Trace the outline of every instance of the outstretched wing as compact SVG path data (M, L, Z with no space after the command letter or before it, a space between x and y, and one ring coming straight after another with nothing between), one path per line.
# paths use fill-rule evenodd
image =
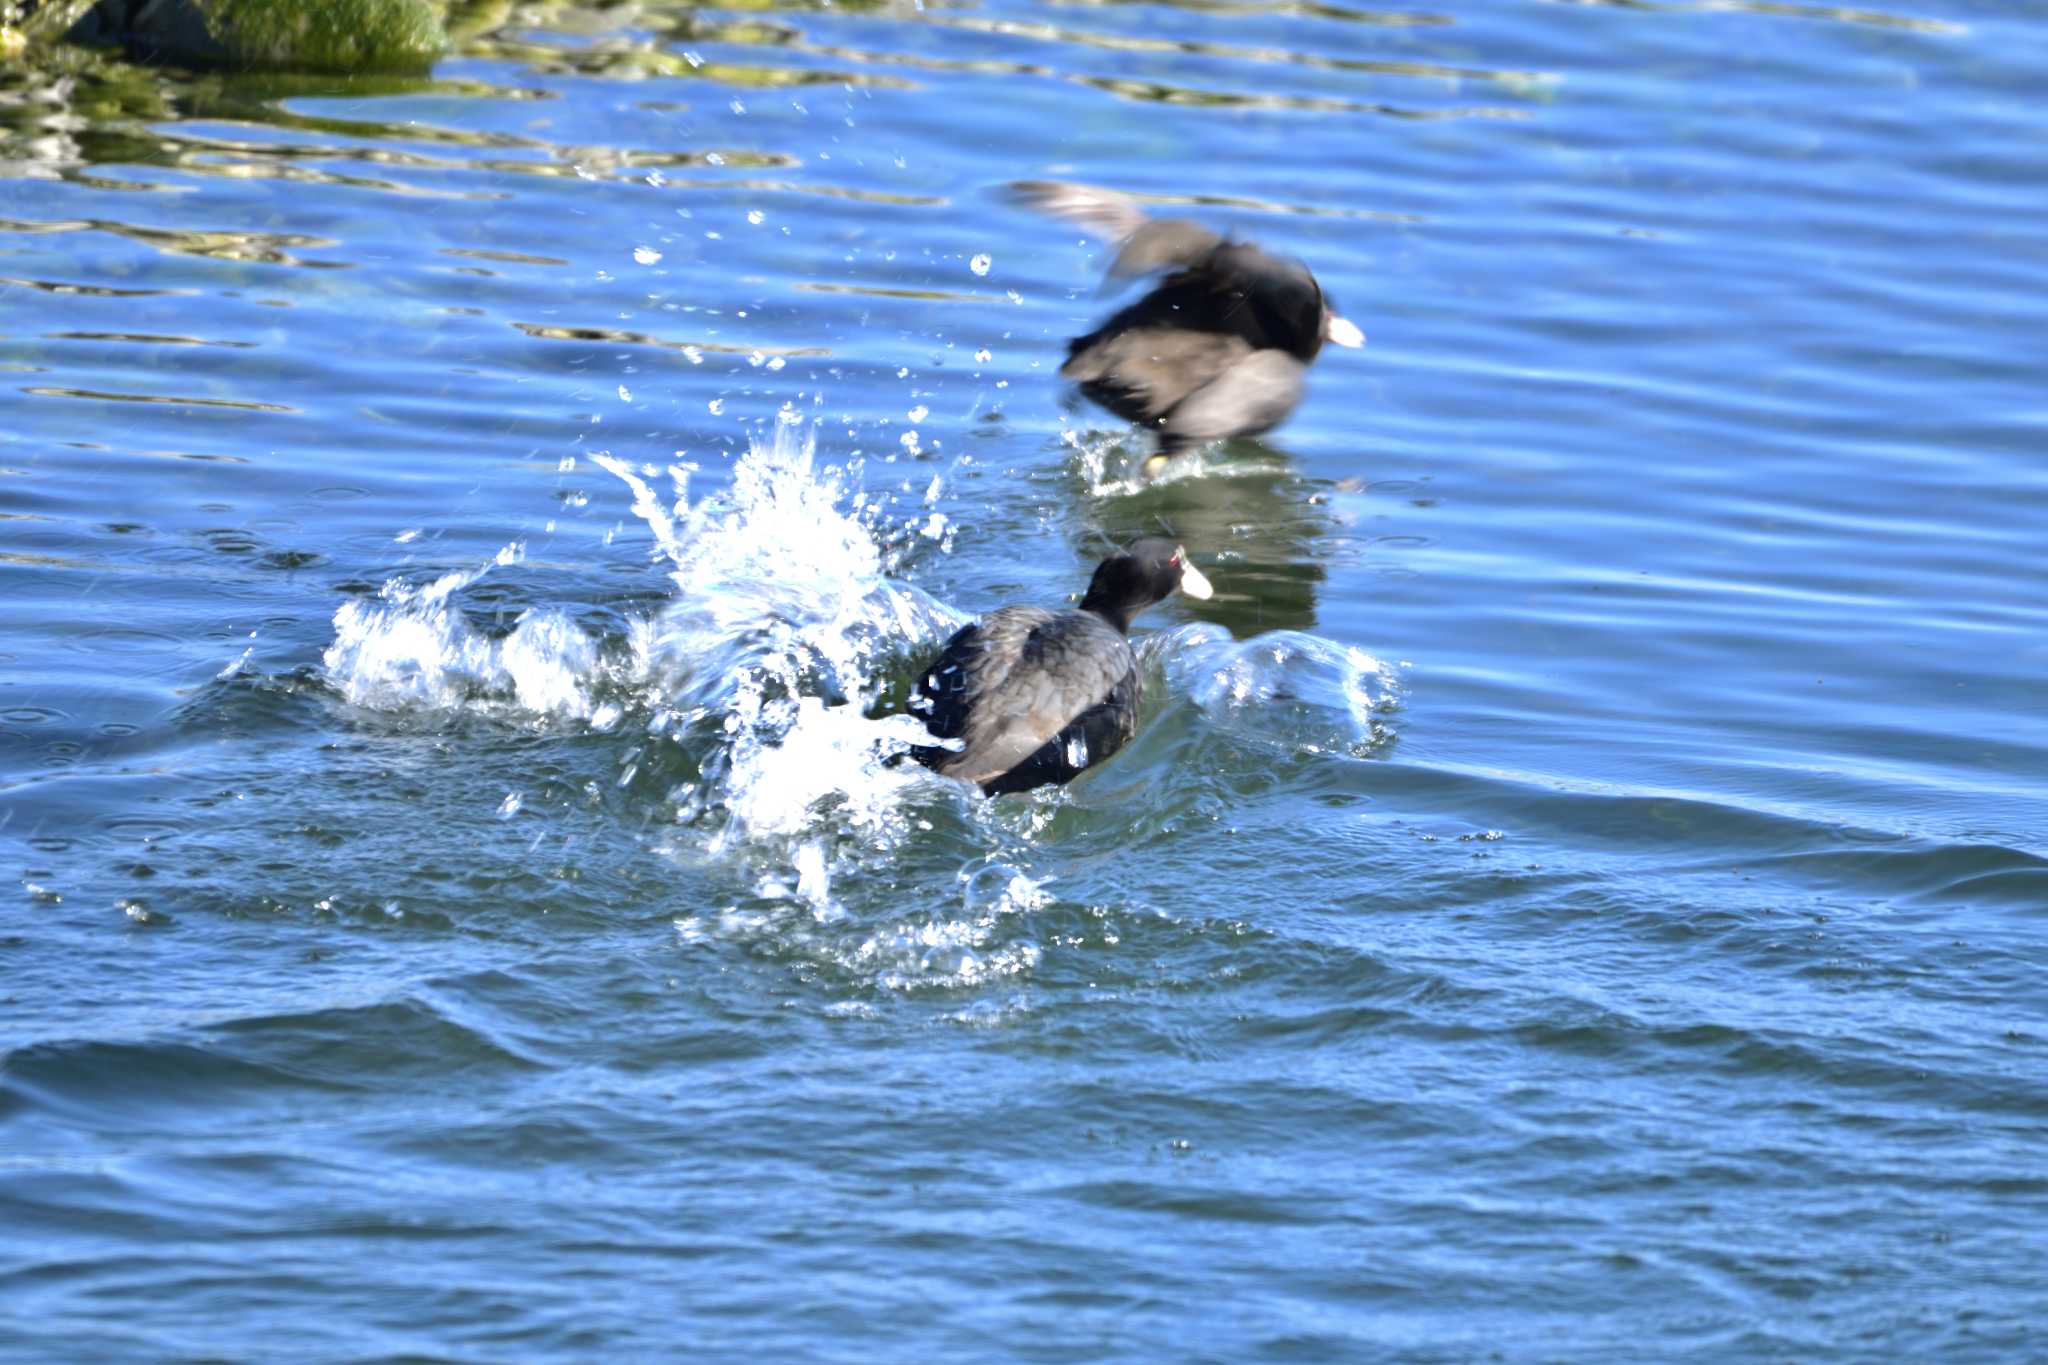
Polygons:
M1027 181L1012 184L1011 195L1024 206L1074 223L1096 236L1122 246L1106 272L1113 281L1169 270L1198 267L1223 241L1217 234L1195 222L1182 219L1150 219L1133 197L1073 182Z
M1008 186L1012 197L1025 207L1072 222L1103 240L1122 243L1149 220L1135 199L1120 193L1070 182L1046 181L1019 181Z

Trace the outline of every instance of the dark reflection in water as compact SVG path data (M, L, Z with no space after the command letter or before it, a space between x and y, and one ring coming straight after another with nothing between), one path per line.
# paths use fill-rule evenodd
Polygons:
M44 234L99 231L125 238L162 252L218 259L323 269L349 269L354 263L346 260L313 258L297 255L286 249L321 248L338 245L333 239L302 235L251 231L176 229L154 228L107 220L73 220L27 221L0 219L0 233Z
M219 408L266 413L291 413L296 410L288 406L257 401L203 397L137 394L87 390L49 386L30 386L20 391L35 396L76 398L106 402L157 404L187 407Z
M700 352L778 357L815 357L831 355L830 349L823 347L787 347L742 345L704 340L685 341L658 337L644 333L614 328L536 324L514 321L510 324L524 334L539 339L651 347L689 354Z
M1155 483L1125 480L1114 494L1079 499L1076 521L1091 526L1102 544L1122 544L1141 536L1169 534L1180 539L1209 574L1217 592L1211 600L1185 602L1189 614L1223 625L1240 638L1272 629L1313 630L1317 623L1317 595L1328 574L1322 559L1337 528L1327 509L1314 500L1314 487L1296 472L1288 455L1262 442L1241 439L1202 457L1204 471L1196 475L1174 470ZM1086 557L1092 545L1082 545L1079 552Z

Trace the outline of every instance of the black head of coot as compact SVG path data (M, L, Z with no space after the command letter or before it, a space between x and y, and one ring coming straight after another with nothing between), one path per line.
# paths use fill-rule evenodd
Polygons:
M1098 563L1079 608L1100 616L1126 635L1137 614L1177 592L1200 599L1211 597L1213 590L1207 579L1189 562L1184 548L1170 539L1144 538Z

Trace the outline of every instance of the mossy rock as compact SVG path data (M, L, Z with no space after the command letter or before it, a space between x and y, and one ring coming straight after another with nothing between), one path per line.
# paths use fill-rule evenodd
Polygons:
M121 44L141 60L163 60L204 67L260 68L331 72L411 70L424 68L449 47L440 0L103 0L70 33L75 40Z
M31 42L60 38L94 7L96 0L0 0L0 55L16 56Z

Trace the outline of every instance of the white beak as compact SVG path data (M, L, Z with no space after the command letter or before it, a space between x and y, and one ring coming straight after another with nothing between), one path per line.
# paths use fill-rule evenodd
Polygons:
M1192 563L1188 558L1184 548L1177 548L1177 554L1182 566L1179 589L1183 594L1201 600L1210 599L1213 595L1213 587L1207 579Z
M1361 347L1365 342L1365 337L1358 327L1342 317L1333 313L1328 315L1325 327L1326 339L1335 344L1349 348Z

